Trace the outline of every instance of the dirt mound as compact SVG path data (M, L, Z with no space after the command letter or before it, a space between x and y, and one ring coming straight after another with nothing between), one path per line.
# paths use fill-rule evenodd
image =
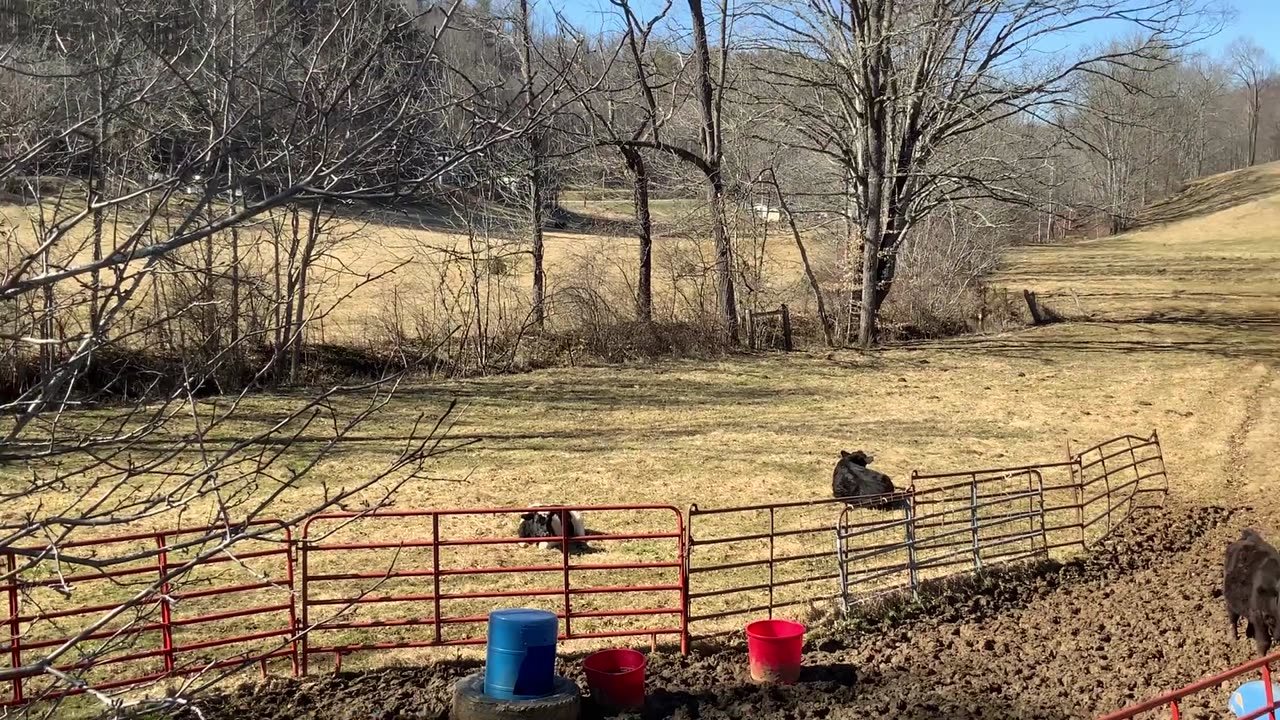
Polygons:
M1249 642L1227 644L1220 595L1222 550L1251 517L1250 511L1209 508L1142 512L1086 558L1063 564L1053 563L989 573L976 579L937 586L917 605L886 606L878 616L863 617L811 635L802 682L793 687L759 687L748 681L744 651L738 644L687 656L652 655L648 672L650 694L643 718L784 718L791 720L849 717L941 718L1089 718L1249 659ZM479 667L474 663L442 663L422 668L397 668L300 680L277 680L208 699L202 704L207 720L332 720L351 718L447 718L452 682ZM1229 689L1191 701L1186 709L1210 708L1222 712ZM560 671L586 687L576 658L562 661ZM589 704L584 717L600 716Z

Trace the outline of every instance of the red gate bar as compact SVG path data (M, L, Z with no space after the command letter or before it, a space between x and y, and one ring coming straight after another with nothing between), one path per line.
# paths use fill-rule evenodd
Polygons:
M312 654L332 654L338 667L344 654L367 650L469 645L483 645L487 639L482 635L446 639L445 627L487 622L487 614L446 615L440 605L446 601L559 596L563 601L556 613L564 622L562 640L613 637L680 635L682 650L687 650L683 517L677 507L662 505L563 506L472 508L437 510L391 510L368 513L327 513L306 521L298 547L303 577L301 592L301 627L306 631L301 640L302 673L307 673ZM468 516L517 516L531 512L560 513L563 532L559 537L522 539L513 535L502 537L442 537L441 518ZM507 546L543 540L560 543L559 563L551 564L446 568L441 565L442 551L448 548ZM315 566L320 554L359 550L402 550L409 547L431 550L431 567L349 572L317 572ZM570 511L669 514L674 522L667 531L592 535L579 538L567 538ZM316 541L318 522L376 522L398 518L430 521L431 537L359 542L324 542L324 534ZM579 540L594 544L641 540L674 540L674 551L667 561L574 562L569 543ZM451 577L542 574L557 573L561 581L554 587L455 592L441 590L441 579ZM339 607L341 612L363 606L391 603L425 603L433 609L430 615L366 620L314 620L318 608ZM317 598L318 584L360 580L380 581L416 578L429 582L422 592L364 594ZM429 638L315 645L309 636L314 632L368 630L391 627L430 627ZM594 610L575 610L572 600L575 596L621 595L668 591L678 596L673 605ZM672 571L673 582L638 585L614 584L577 586L573 582L575 573L655 569ZM578 631L574 627L575 619L644 617L677 616L678 622L615 630Z
M1266 706L1238 720L1256 720L1264 716L1271 716L1271 720L1277 717L1273 712L1280 709L1280 702L1273 695L1270 665L1280 659L1280 651L1203 679L1179 689L1156 697L1101 717L1099 720L1128 720L1158 709L1166 707L1170 710L1172 720L1180 720L1181 714L1180 702L1188 696L1210 689L1216 688L1222 684L1260 669L1266 702Z
M245 538L245 542L276 543L278 547L202 559L200 567L274 556L283 556L284 578L264 578L257 582L175 592L164 582L155 596L137 604L134 611L160 611L160 621L99 630L82 638L89 642L158 635L160 647L73 661L55 666L63 672L80 672L111 665L123 665L122 676L91 684L96 689L113 689L243 664L258 663L264 671L268 659L289 658L295 674L299 671L292 597L294 582L291 530L276 520L258 520L231 528L279 528L284 536L280 543L260 537ZM23 626L37 626L52 620L100 615L119 608L119 602L43 609L23 614L22 591L133 578L149 583L148 575L166 576L176 563L170 563L169 552L175 549L197 549L207 541L199 538L227 530L224 525L200 528L153 532L71 541L55 546L58 552L76 548L115 548L122 559L139 551L119 547L150 540L157 545L152 557L139 559L141 564L96 572L80 572L48 579L23 580L16 552L5 552L8 582L0 587L9 597L10 668L22 667L24 653L62 645L79 634L73 630L52 638L24 640ZM193 617L175 617L174 607L181 601L223 596L231 597L269 588L279 588L291 595L287 602L235 608ZM173 630L247 617L279 613L286 619L279 628L222 636L185 644L176 644ZM184 668L179 664L182 656L214 648L279 637L281 646L274 650L200 662ZM44 673L34 671L12 680L11 697L0 706L27 703L25 682ZM163 670L128 675L131 666L154 658L163 662ZM53 699L84 693L83 688L61 688L42 693L38 699ZM22 550L49 554L40 564L59 562L53 548L36 546Z

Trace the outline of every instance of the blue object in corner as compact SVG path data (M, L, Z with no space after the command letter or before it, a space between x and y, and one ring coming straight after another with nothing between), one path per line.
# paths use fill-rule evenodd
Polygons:
M514 700L526 700L546 697L553 692L558 620L554 613L531 609L506 609L492 611L489 616L484 687L484 694L495 699Z
M1245 717L1268 706L1265 693L1265 687L1262 681L1256 680L1244 684L1232 694L1228 704L1230 711L1234 713L1237 718ZM1273 683L1273 697L1274 701L1280 701L1280 687ZM1274 718L1280 718L1280 709L1275 713Z

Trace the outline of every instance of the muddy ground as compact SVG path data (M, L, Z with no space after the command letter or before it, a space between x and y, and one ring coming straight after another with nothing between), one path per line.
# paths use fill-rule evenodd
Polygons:
M1093 717L1251 659L1252 642L1228 643L1220 590L1223 549L1248 524L1269 530L1250 509L1168 508L1139 515L1083 560L993 575L966 587L950 588L918 610L854 627L815 630L806 641L806 673L795 687L757 687L746 678L745 650L737 646L691 656L653 655L648 670L649 697L643 718L849 718L1012 719ZM330 720L364 718L447 718L453 681L478 668L473 664L443 664L429 667L389 669L300 680L277 680L205 701L206 720ZM1197 696L1184 706L1185 718L1225 717L1229 687ZM570 659L560 670L586 688L576 660ZM583 717L600 716L588 703Z

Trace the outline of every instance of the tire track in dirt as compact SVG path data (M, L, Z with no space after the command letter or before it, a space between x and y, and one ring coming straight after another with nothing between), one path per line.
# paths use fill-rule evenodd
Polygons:
M1249 438L1257 427L1258 418L1262 416L1264 399L1274 380L1273 368L1268 365L1261 365L1262 373L1257 382L1252 384L1244 398L1244 413L1240 422L1228 436L1223 477L1224 492L1238 496L1239 488L1248 480L1247 476L1250 464L1247 446Z

